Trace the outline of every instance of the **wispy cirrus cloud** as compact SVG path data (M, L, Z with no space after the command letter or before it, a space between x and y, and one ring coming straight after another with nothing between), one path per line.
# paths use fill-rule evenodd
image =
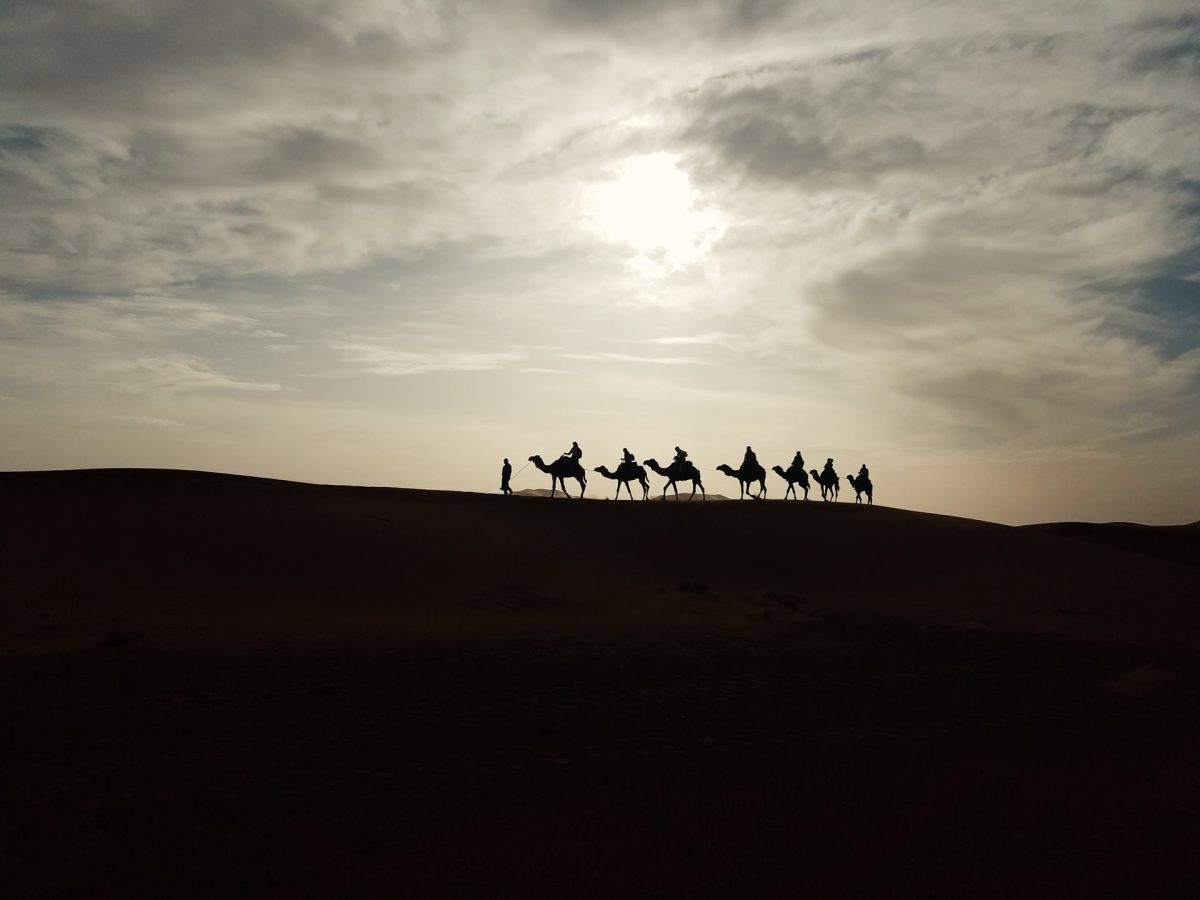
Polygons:
M507 352L468 352L452 350L414 352L376 344L358 343L338 343L333 346L341 355L342 360L355 366L370 374L392 376L409 376L440 372L482 372L498 369L525 359L523 354Z
M678 345L716 345L725 343L728 337L724 334L719 332L709 332L705 334L673 336L667 336L648 339L648 342L661 345L673 346Z
M590 361L617 362L668 366L709 365L708 361L693 357L682 357L678 356L668 357L650 356L616 352L596 352L594 353L565 353L559 354L560 358Z

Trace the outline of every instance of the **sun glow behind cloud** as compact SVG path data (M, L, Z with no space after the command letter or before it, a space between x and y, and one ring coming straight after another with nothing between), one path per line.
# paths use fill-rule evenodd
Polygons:
M627 157L614 166L610 177L586 188L583 197L584 220L591 231L603 240L628 247L632 252L628 264L638 273L648 278L659 278L700 263L724 233L726 225L723 214L707 201L680 166L679 156L666 151Z

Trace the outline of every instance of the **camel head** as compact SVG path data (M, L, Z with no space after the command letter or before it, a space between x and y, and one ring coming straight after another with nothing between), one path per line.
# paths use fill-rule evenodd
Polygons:
M716 467L716 471L719 471L730 476L736 477L737 473L730 466L726 464L722 464Z
M528 462L539 463L543 462L541 455L533 455L528 458Z
M772 466L772 471L785 478L786 480L787 474L783 468L779 465Z
M593 468L593 471L603 475L611 477L612 475L606 466L602 465L601 466Z
M813 478L819 482L820 480L820 476L817 470L815 468L809 470L809 472Z

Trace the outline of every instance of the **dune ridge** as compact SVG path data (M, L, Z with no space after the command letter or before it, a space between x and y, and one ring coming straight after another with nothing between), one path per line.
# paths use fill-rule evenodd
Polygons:
M1108 640L1186 640L1195 618L1200 540L1192 529L1076 523L1015 527L897 509L840 503L587 503L454 492L309 484L211 473L163 470L84 470L0 474L6 540L0 558L10 582L3 608L13 626L5 640L9 646L103 629L109 620L147 634L222 619L276 627L365 617L376 628L420 629L434 624L465 630L522 625L563 628L713 625L747 621L746 600L769 594L804 597L806 616L818 610L859 609L963 623L979 622ZM497 602L504 593L555 598L553 604ZM680 584L703 584L704 603Z

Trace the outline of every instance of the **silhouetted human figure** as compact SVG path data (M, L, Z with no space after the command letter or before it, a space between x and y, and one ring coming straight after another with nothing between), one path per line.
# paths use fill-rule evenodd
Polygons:
M688 452L682 449L678 446L675 446L675 452L674 461L682 463L687 460Z
M826 462L823 469L822 474L828 473L832 473L836 476L836 472L834 472L833 464L834 462L833 458L827 458Z
M580 460L583 454L582 451L577 442L573 441L570 449L563 453L563 457L567 457L576 463Z
M865 463L860 466L860 469L858 475L859 479L865 479L869 480L870 477L868 468Z
M748 445L743 459L742 468L743 471L749 467L753 467L758 465L757 457L752 448Z
M797 450L795 454L792 462L789 468L798 468L802 470L805 464L801 451Z
M512 472L512 467L507 458L504 458L501 473L501 484L500 489L506 496L512 494L512 490L510 486L510 480Z
M627 448L623 448L623 452L621 460L621 463L636 463L636 458Z

